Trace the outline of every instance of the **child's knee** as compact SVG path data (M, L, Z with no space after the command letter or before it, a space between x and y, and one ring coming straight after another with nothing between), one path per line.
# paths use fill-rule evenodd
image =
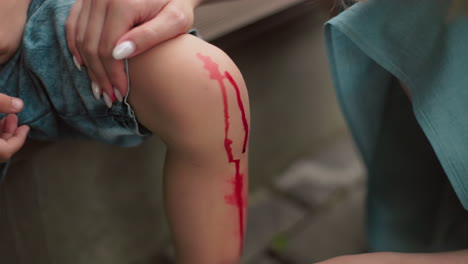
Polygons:
M139 121L161 136L170 146L196 150L218 148L219 142L223 145L226 136L233 141L233 148L245 147L250 119L248 97L246 87L241 74L235 65L226 54L217 48L192 36L184 35L161 45L132 61L130 65L131 93L131 103L135 110Z

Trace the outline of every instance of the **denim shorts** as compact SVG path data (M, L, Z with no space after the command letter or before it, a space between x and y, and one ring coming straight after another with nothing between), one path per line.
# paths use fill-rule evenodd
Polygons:
M76 0L32 0L28 13L28 17L24 32L23 40L16 54L5 64L0 68L0 92L5 94L23 99L24 103L24 110L18 114L20 124L26 124L32 127L28 137L37 140L44 140L53 141L63 139L91 139L126 147L138 145L152 133L137 123L134 112L127 101L128 93L122 103L116 101L109 110L104 101L95 99L92 92L90 80L85 70L80 71L75 67L66 40L65 25L70 9Z

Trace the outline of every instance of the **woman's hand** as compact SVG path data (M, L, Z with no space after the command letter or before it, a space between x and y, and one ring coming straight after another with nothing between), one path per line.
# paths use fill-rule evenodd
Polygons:
M0 3L0 64L7 62L16 51L21 41L24 28L26 22L27 12L28 6L31 0L1 0Z
M9 159L23 146L30 128L26 125L18 126L18 118L16 114L22 110L23 106L23 102L21 99L15 98L2 94L0 94L0 113L9 114L0 120L0 162L5 162Z
M92 83L92 89L95 96L98 100L102 94L109 108L114 100L119 100L128 92L127 79L122 59L133 57L166 40L187 32L193 24L193 11L195 7L202 0L77 0L72 8L66 24L67 40L69 48L74 57L75 63L79 69L85 64Z

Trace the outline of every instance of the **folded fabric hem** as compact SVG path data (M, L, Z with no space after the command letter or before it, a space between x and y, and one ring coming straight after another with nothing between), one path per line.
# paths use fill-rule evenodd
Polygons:
M338 71L334 62L333 45L331 38L331 32L334 27L344 35L375 63L407 85L411 91L414 85L410 78L398 67L391 61L387 60L378 50L366 45L351 28L337 20L331 20L325 24L325 36L327 43L327 51L330 62L330 66L334 83L336 88L338 98L342 107L345 99L342 96L342 88L339 81ZM450 145L450 143L440 137L436 130L424 111L420 101L418 95L414 94L412 98L413 111L418 123L427 137L448 177L464 208L468 211L468 191L462 183L460 173L458 173L452 160L448 157L446 145ZM357 130L352 124L351 118L346 109L342 108L345 117L348 121L349 126L359 148L362 153L363 144L356 135ZM456 153L459 160L461 155Z

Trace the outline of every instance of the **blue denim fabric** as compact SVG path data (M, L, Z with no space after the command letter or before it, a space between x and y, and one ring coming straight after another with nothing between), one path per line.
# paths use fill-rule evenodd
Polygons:
M467 120L468 106L468 54L466 47L468 40L468 20L466 16L449 17L452 0L369 0L359 2L325 24L325 35L333 79L342 109L369 171L368 220L370 249L374 251L401 251L416 252L460 249L468 247L468 212L463 211L468 209L468 124ZM411 105L395 79L401 80L409 89L412 99Z
M127 94L123 103L116 102L111 109L107 108L103 100L95 100L90 87L90 81L85 70L80 72L75 67L66 42L65 23L74 0L32 0L28 13L28 19L25 29L22 43L17 53L0 69L0 92L23 99L25 104L24 110L19 115L19 123L31 126L29 137L38 140L83 139L93 139L120 146L134 146L142 143L144 139L151 134L148 130L140 126L135 118L134 112L127 102Z

